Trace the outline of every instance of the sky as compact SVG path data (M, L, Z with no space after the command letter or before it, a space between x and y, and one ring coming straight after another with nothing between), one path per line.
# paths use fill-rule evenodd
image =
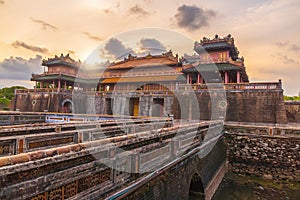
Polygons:
M155 31L148 36L139 30L165 29L182 35L192 41L198 41L204 37L213 38L215 34L222 36L230 34L235 38L235 43L240 53L245 59L246 70L251 82L275 82L282 79L285 94L290 96L297 95L300 90L300 69L299 65L300 41L299 35L300 31L299 21L300 17L300 0L228 0L224 1L216 0L84 0L66 0L62 1L44 0L0 0L0 87L15 85L21 85L32 88L33 84L29 81L32 73L39 73L43 71L41 60L57 55L69 53L72 58L83 61L100 45L105 59L122 59L122 52L129 52L139 50L137 54L142 54L144 47L151 47L158 53L171 49L180 55L186 52L192 51L193 46L188 41L181 46L176 38L164 36L164 31Z

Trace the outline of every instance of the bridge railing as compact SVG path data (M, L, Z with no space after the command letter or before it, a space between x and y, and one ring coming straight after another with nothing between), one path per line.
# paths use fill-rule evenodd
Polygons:
M300 136L300 126L285 125L275 124L255 123L244 123L230 122L226 122L224 128L225 131L230 134L231 133L245 134L250 135L248 134L256 135L277 136L286 136L284 135Z
M151 130L155 130L160 128L171 127L173 123L170 118L161 119L146 119L122 120L114 121L110 120L94 122L86 122L67 124L62 123L60 124L40 124L32 126L11 126L0 129L0 157L2 156L15 155L21 153L28 152L60 146L94 141L112 137L130 134Z
M212 143L216 143L219 139L222 134L218 134L208 140L204 142L204 140L198 137L207 133L208 129L206 125L200 128L198 123L197 129L193 124L191 129L187 130L182 130L183 133L191 131L192 134L183 134L181 138L177 138L176 140L171 140L169 146L163 146L162 148L156 149L145 154L141 156L137 159L136 158L132 161L136 164L136 160L138 160L139 173L144 171L151 170L154 171L142 178L131 185L125 188L106 198L106 200L117 200L125 198L130 198L132 194L144 186L157 177L166 172L171 168L179 164L192 157L196 154L202 151L206 148L210 149L208 146L212 145ZM217 129L222 125L217 123L213 127L209 127L213 129L215 128ZM196 135L192 132L196 130ZM184 137L185 141L181 141Z
M174 159L176 153L184 151L192 150L198 147L200 141L197 135L189 135L189 133L194 131L199 132L213 126L217 127L221 123L217 122L206 122L198 124L186 125L178 127L161 128L154 130L135 133L118 136L77 144L68 145L30 152L17 155L0 157L0 185L2 189L0 193L0 198L4 198L4 193L6 198L13 199L20 196L25 199L53 197L53 191L57 192L54 196L63 196L65 193L65 198L73 197L77 199L89 198L89 195L96 195L102 198L109 193L119 188L126 183L137 179L137 174L148 161L157 162L159 157L171 151L170 157ZM176 135L186 138L191 137L196 139L191 141L190 149L186 147L187 141L183 144L181 148L177 141L171 142ZM171 160L166 159L163 165L169 167L178 161L171 161L170 165L166 165ZM18 191L21 183L24 190ZM197 146L192 146L193 142L198 143ZM29 184L25 184L31 180L36 180ZM145 167L143 168L146 170L153 166ZM119 151L125 147L126 151ZM160 147L162 152L156 151ZM141 157L142 152L146 157ZM50 185L48 180L53 180ZM187 156L183 152L182 156ZM35 164L27 164L30 162ZM170 144L170 147L165 147ZM34 173L27 173L31 171Z
M24 113L12 112L8 112L4 111L6 112L0 112L0 127L3 126L13 125L26 124L32 124L45 122L45 116L44 114L32 113Z

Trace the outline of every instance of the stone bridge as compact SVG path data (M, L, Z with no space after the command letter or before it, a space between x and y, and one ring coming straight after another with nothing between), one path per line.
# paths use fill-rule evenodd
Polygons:
M105 199L141 199L145 198L168 199L186 199L194 195L207 199L211 199L225 172L225 153L222 138L223 123L219 121L182 124L173 125L173 121L169 118L133 118L113 120L55 124L11 125L1 127L0 144L0 199Z

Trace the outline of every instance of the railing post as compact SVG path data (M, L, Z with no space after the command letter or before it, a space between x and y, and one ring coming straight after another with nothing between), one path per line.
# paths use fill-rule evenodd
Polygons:
M11 125L15 124L14 123L14 115L11 115L10 122Z
M139 153L135 153L131 154L131 172L135 174L139 173L140 169L140 157Z
M171 146L171 157L172 159L176 158L178 150L179 150L179 140L178 139L174 139L170 142Z
M111 179L114 184L117 182L117 178L116 180L117 176L116 163L116 159L113 159L112 162L112 175Z

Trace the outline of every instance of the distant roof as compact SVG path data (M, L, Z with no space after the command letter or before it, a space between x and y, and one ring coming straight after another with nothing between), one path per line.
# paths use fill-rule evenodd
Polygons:
M42 62L42 65L45 66L52 66L63 65L72 67L79 68L81 64L81 63L79 60L78 62L73 59L69 56L69 54L68 53L65 57L62 53L61 56L54 55L56 56L53 58L48 58L46 61L45 58Z
M142 57L138 57L130 55L122 61L115 63L113 63L107 68L112 69L126 69L138 67L160 66L165 65L169 65L167 66L174 65L178 65L179 63L178 59L178 55L174 56L173 55L171 51L164 53L161 55L153 55L149 54L146 56Z

